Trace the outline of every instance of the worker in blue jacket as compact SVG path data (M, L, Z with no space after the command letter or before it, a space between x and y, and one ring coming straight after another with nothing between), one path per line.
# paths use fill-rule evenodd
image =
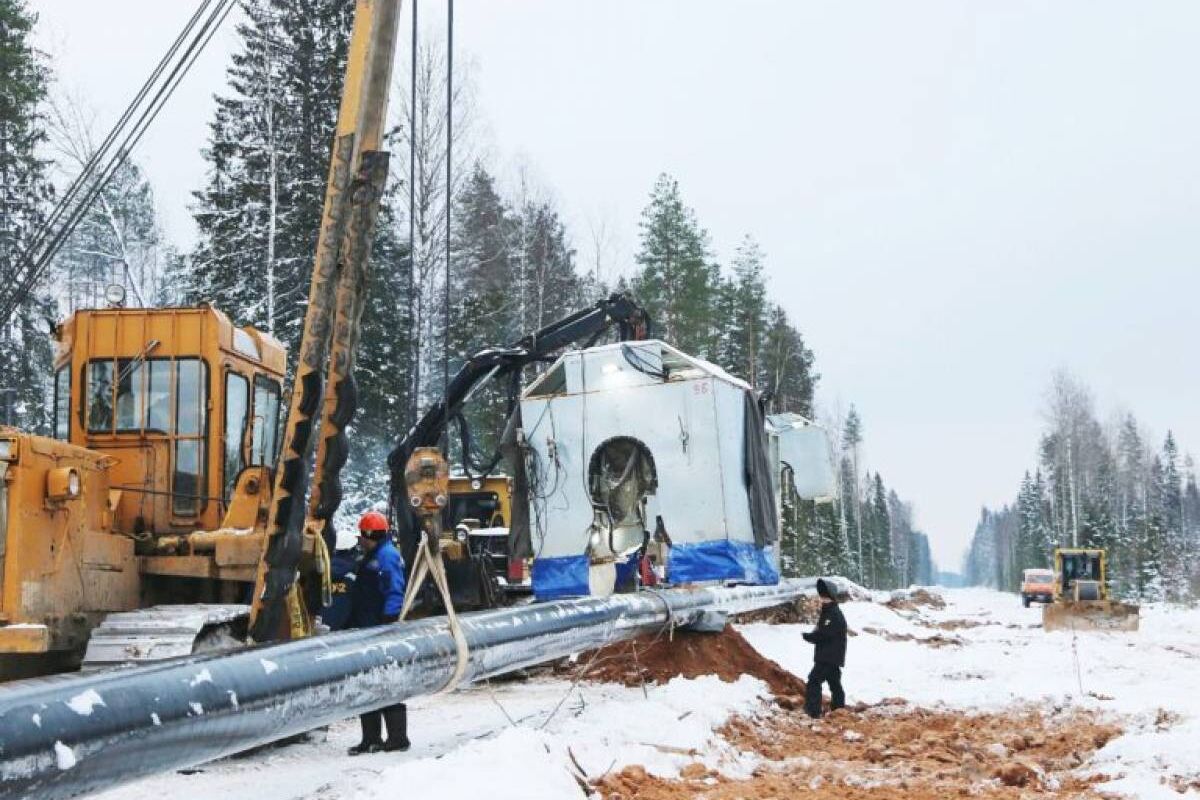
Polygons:
M363 554L351 591L350 628L365 628L397 621L403 605L406 581L404 563L389 534L386 517L377 512L367 512L359 523L359 546ZM387 751L406 751L410 746L407 731L407 707L403 703L361 715L362 741L348 750L350 755ZM384 723L387 731L386 742L382 737Z

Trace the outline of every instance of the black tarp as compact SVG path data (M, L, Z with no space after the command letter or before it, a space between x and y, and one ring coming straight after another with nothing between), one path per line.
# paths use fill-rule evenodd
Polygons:
M530 558L534 556L529 517L529 486L525 455L519 436L522 428L521 410L518 402L507 423L501 440L500 449L509 469L512 480L511 513L507 543L509 558Z
M746 390L744 397L744 480L749 497L750 513L756 545L760 548L779 540L779 523L777 514L764 419L752 390Z

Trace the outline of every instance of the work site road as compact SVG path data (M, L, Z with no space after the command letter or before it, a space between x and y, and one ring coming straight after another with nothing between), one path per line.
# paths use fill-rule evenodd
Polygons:
M495 683L409 703L411 751L350 758L345 750L359 739L355 722L339 723L304 742L214 762L189 772L158 776L96 796L110 800L159 800L163 797L209 796L261 800L392 798L429 790L448 800L584 797L584 785L596 796L644 798L791 796L804 797L923 797L923 779L945 794L966 788L984 797L1099 796L1098 791L1140 798L1200 797L1200 611L1157 605L1143 606L1141 630L1135 633L1043 633L1039 608L1023 609L1018 596L983 590L944 591L945 608L903 603L851 602L843 607L852 631L844 677L849 703L887 703L813 723L772 701L765 684L748 676L728 684L713 675L642 687L572 682L572 668L518 682ZM738 628L758 651L804 678L810 665L811 649L800 637L806 625L754 623ZM893 781L908 774L903 788Z

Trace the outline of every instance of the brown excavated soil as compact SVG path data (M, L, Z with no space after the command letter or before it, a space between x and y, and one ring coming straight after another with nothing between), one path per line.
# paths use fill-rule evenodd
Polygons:
M912 610L922 606L938 609L945 609L945 599L937 593L921 588L889 600L883 604L894 610Z
M575 675L583 668L583 679L601 682L614 682L634 687L654 683L663 683L677 676L692 678L704 675L715 675L725 682L733 682L743 675L750 675L763 680L777 697L803 695L805 682L760 654L730 625L719 633L704 633L677 629L672 637L665 634L647 635L580 654L574 663L563 663L557 668L560 673Z
M652 777L635 765L592 782L604 800L735 800L739 798L810 798L817 800L931 800L962 796L999 800L1048 797L1075 798L1103 798L1093 787L1100 777L1072 774L1095 750L1120 733L1119 728L1083 711L1046 716L1034 711L973 715L913 708L896 699L858 712L840 711L814 722L800 713L782 710L763 718L734 718L719 733L739 750L755 752L766 760L747 780L732 780L698 762L687 765L676 780Z
M966 644L961 638L953 636L945 636L938 634L927 637L916 637L907 633L897 633L872 627L863 627L864 632L879 636L889 641L914 641L920 644L934 648L949 647L958 647Z

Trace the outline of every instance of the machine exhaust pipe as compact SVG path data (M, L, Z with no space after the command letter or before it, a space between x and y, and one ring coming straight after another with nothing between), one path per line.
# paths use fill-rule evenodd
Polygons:
M76 797L160 772L197 765L444 688L455 672L457 650L444 617L338 633L222 654L182 657L153 665L18 682L0 689L0 798L36 797L42 800ZM459 617L471 650L462 685L629 638L667 626L693 624L708 612L736 613L777 605L814 592L815 579L795 579L777 585L677 589L562 601L473 613Z

